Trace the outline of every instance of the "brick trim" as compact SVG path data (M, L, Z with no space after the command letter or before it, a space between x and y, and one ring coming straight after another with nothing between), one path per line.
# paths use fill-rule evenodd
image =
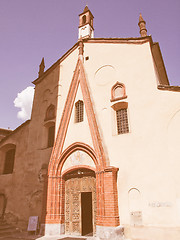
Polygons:
M90 130L94 148L97 155L99 164L101 167L102 168L106 167L107 161L103 147L102 141L99 130L93 107L93 106L89 90L87 83L86 76L84 68L82 61L80 61L81 70L81 74L80 83L82 91L84 102L88 120L88 122Z
M95 168L85 165L76 165L78 166L74 166L69 168L62 172L62 178L67 174L73 171L84 168L84 169L88 169L94 171L95 172L96 171Z
M50 175L54 175L57 170L57 165L59 160L59 156L61 156L64 143L72 111L79 83L80 83L81 87L86 111L92 139L94 148L97 155L98 163L98 165L102 168L106 167L106 162L107 162L105 154L102 143L102 141L97 123L89 91L83 64L81 58L82 57L79 57L74 74L69 90L68 94L62 115L61 121L59 127L56 139L51 156L49 165L48 174Z
M123 83L117 82L112 86L111 91L111 101L110 99L111 102L127 98L126 93L125 85ZM115 91L117 87L118 89L118 87L122 88L123 91L122 96L116 97L115 95Z
M128 107L128 102L118 102L116 103L111 106L115 111L117 111L121 109L127 109Z
M47 188L47 193L45 196L46 201L44 211L47 213L44 219L44 223L56 223L63 224L65 220L65 180L63 179L64 171L62 174L62 168L68 156L70 156L75 150L81 150L87 153L91 157L95 164L96 182L97 206L97 225L106 226L118 226L119 224L117 193L117 168L107 167L107 161L102 142L97 122L95 115L84 68L81 56L79 56L67 97L55 142L51 156L48 171ZM71 115L79 83L81 85L82 93L88 120L88 122L92 139L94 150L89 146L87 144L78 142L74 143L62 152ZM75 168L72 168L67 171L70 171Z
M65 162L68 157L74 152L78 150L80 150L86 153L91 157L95 164L96 168L97 171L99 168L97 158L97 156L93 149L88 145L83 143L77 142L71 145L66 149L64 151L59 159L59 163L57 169L57 171L55 175L57 176L61 176L62 174L62 169Z

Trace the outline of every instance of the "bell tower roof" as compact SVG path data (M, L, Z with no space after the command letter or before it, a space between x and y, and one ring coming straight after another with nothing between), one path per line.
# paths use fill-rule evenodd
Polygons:
M87 5L86 5L83 12L84 13L87 11L89 11L89 9Z
M79 14L79 16L80 16L86 13L86 12L90 12L88 13L94 18L93 14L92 13L89 9L87 5L86 5L82 13Z

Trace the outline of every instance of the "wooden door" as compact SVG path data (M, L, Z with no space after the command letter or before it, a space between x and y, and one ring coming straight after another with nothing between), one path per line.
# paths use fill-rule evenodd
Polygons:
M86 177L77 178L73 178L66 180L65 185L65 233L67 234L78 235L87 234L86 231L91 231L95 233L96 217L96 186L95 177L89 176L84 176ZM89 220L89 222L86 221L84 216L88 214L86 211L88 211L85 206L85 201L88 201L88 209L90 209L91 214ZM84 228L84 224L88 224L89 230ZM82 212L85 211L84 213Z
M92 214L92 192L82 192L81 195L81 221L82 231L82 235L85 236L85 235L93 233L93 229Z

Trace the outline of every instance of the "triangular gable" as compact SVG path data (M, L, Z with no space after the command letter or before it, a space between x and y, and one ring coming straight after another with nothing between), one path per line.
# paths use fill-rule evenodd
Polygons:
M92 140L88 119L84 102L83 93L82 95L81 83L79 83L75 98L74 103L74 104L69 122L63 147L62 152L63 152L71 145L75 143L80 142L86 144L90 147L91 147L93 151L95 150L94 147ZM83 121L78 121L76 117L77 117L77 113L76 104L80 101L82 101L83 103L83 111L82 118L83 116Z
M79 56L76 66L74 74L72 79L67 97L62 115L56 139L51 156L49 166L49 176L54 176L58 167L59 161L60 156L61 156L65 139L71 115L79 83L81 86L82 92L86 111L93 144L97 157L99 164L99 169L104 169L106 165L106 159L98 127L97 122L93 108L92 102L90 94L87 83L86 76L83 63L81 58Z
M95 151L98 157L99 163L103 169L106 165L107 161L103 147L102 142L102 141L99 130L92 102L88 86L85 71L84 66L82 60L80 61L81 71L81 75L80 82L83 95L84 102L87 114L89 126L90 127L91 135L92 138Z

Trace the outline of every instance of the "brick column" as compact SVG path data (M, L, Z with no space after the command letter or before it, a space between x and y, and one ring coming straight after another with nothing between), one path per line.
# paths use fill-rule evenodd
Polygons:
M105 213L104 226L119 226L120 222L119 221L118 200L117 185L117 174L118 168L112 167L108 167L110 168L106 168L104 174L104 191Z
M60 190L59 194L60 192L59 201L59 205L60 209L58 210L60 210L59 215L60 213L60 224L64 224L65 222L65 181L61 176L60 185Z
M49 176L48 178L47 195L46 214L44 228L45 235L56 235L63 234L64 232L64 205L65 191L65 187L64 180L60 177L53 177Z
M99 226L110 227L114 227L119 226L120 222L119 221L118 200L117 185L117 173L118 169L114 167L109 167L101 171L96 173L97 189L97 225Z

